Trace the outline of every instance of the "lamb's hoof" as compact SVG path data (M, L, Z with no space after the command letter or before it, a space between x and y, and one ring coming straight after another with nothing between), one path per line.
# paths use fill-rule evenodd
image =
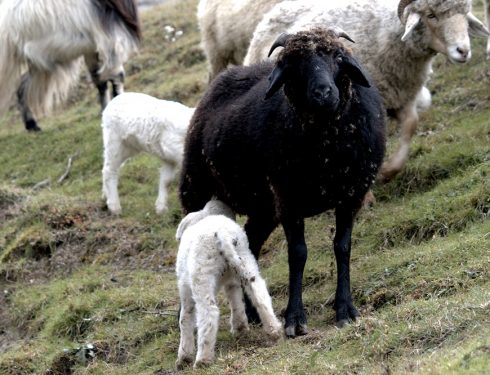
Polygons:
M210 359L199 359L201 360L196 360L196 362L194 364L194 369L202 368L207 367L209 367L212 363L213 361Z
M161 215L165 214L165 213L168 209L169 208L165 205L166 206L156 206L155 209L157 215Z
M184 357L182 358L178 358L175 363L177 370L183 370L187 365L191 364L193 359L190 357Z
M121 215L122 211L121 207L120 206L107 204L107 207L111 214L117 216Z
M308 334L307 324L298 324L296 325L292 325L285 327L285 333L286 337L291 338L293 338L297 336L302 336Z

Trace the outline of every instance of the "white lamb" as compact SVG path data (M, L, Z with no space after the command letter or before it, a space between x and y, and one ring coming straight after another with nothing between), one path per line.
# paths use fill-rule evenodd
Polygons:
M248 329L248 323L243 298L242 285L257 310L263 324L263 329L274 340L279 338L282 330L280 322L274 314L270 295L268 294L265 281L260 275L257 263L249 248L247 236L240 226L234 221L234 214L228 206L217 200L211 200L201 211L190 213L182 221L177 230L176 237L180 242L176 267L181 306L179 323L181 335L176 365L179 369L187 362L191 362L195 352L194 331L197 324L197 352L194 367L210 364L214 358L214 350L219 320L219 309L217 305L217 293L222 286L231 308L231 332L235 334Z
M167 187L175 177L177 169L181 166L183 155L183 144L188 125L195 109L176 102L157 99L145 94L128 92L119 95L110 102L102 113L102 119L104 154L104 164L102 172L103 182L103 196L111 213L120 215L121 209L118 192L118 180L120 167L127 159L141 152L146 152L156 156L162 160L158 197L155 204L156 211L159 215L167 210Z

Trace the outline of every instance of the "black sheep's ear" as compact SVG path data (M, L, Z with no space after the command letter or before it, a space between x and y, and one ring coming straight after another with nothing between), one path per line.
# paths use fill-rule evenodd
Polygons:
M279 90L284 83L284 70L285 70L283 65L278 63L274 68L268 79L270 83L265 95L265 99L267 100L268 99Z
M344 70L353 83L355 83L365 87L371 87L371 85L363 70L356 60L352 57L347 55L342 56L342 61L341 66L343 71Z

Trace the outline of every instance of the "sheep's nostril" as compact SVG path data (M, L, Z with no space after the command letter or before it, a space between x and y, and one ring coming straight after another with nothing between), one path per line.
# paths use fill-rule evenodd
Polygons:
M468 56L469 50L466 48L457 47L456 51L460 54L462 58L467 58Z
M330 86L322 85L314 89L313 94L316 99L323 99L328 97L329 96L330 96L332 90Z

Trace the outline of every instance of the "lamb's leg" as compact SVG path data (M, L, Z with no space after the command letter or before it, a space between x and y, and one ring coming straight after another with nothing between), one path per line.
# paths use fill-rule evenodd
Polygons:
M269 209L269 213L265 212L262 214L250 215L245 225L245 229L249 242L250 249L256 260L259 258L261 247L278 224L272 219L268 219L276 217L274 211ZM260 323L260 318L255 308L245 292L244 298L246 307L246 312L249 323Z
M228 282L224 287L225 294L229 302L231 311L230 326L231 324L231 332L235 335L240 333L249 329L248 324L247 317L245 311L245 306L243 298L243 293L240 284L237 279L233 279Z
M334 308L336 311L336 317L337 325L341 327L360 316L352 301L350 286L350 265L351 243L351 237L354 218L357 210L346 207L336 207L336 233L334 239L334 250L337 267L337 287Z
M181 334L176 365L178 369L182 369L186 363L192 362L195 350L195 344L194 329L196 324L195 317L195 305L192 296L192 291L188 285L181 285L179 282L179 292L181 304L180 315L179 319L180 333Z
M167 191L170 184L173 180L175 176L177 170L176 166L166 161L165 160L163 165L160 169L160 174L159 191L157 199L155 205L157 215L164 213L167 209Z
M400 144L397 152L393 155L389 161L384 163L381 169L380 176L382 181L389 181L402 170L408 158L411 140L417 128L419 118L416 108L415 103L411 103L396 114L401 127Z
M294 337L298 335L303 335L307 334L307 320L302 300L302 283L304 268L307 258L307 248L304 236L304 219L290 218L282 221L283 226L288 245L289 282L289 299L285 314L285 332L288 337Z
M216 338L219 324L219 309L216 300L216 279L212 279L212 275L205 274L200 277L194 276L192 282L192 291L195 303L196 310L197 330L197 352L194 368L210 365L214 359Z
M98 91L98 96L102 111L104 109L110 100L110 94L108 90L108 81L102 77L100 70L100 62L97 53L83 55L91 77L92 81L96 87Z
M116 214L116 215L121 213L121 207L118 192L118 188L119 170L122 164L135 153L123 144L121 140L115 135L104 129L104 164L102 172L103 191L103 196L106 200L107 206L111 213Z
M21 79L21 83L17 91L18 107L22 117L25 127L26 131L40 131L41 129L37 124L37 122L34 117L34 116L27 103L27 88L29 84L30 78L29 74L25 73Z

